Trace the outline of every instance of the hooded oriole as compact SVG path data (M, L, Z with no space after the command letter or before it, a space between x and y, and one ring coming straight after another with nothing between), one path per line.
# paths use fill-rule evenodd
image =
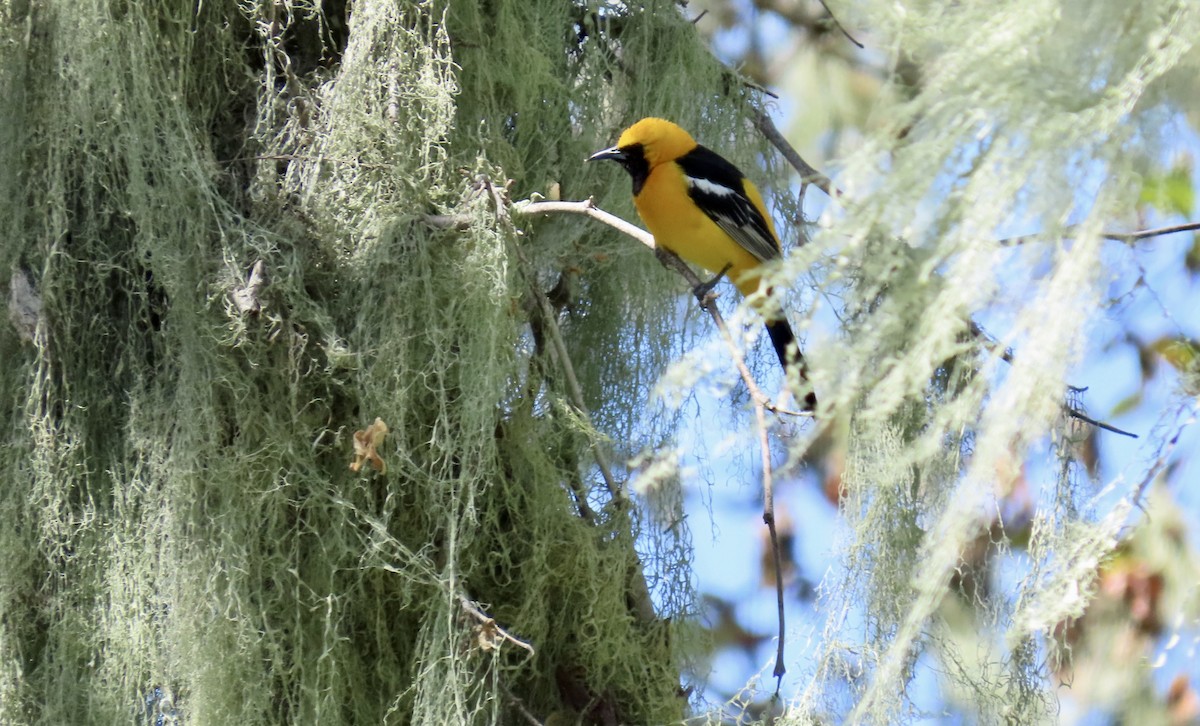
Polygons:
M759 269L764 262L782 257L781 245L758 189L736 166L709 149L697 143L687 131L672 122L658 118L644 118L624 131L615 146L593 154L588 161L607 159L619 162L632 177L634 206L659 245L720 276L726 272L743 295L750 295L759 289L761 275ZM807 380L806 366L787 320L768 319L766 327L782 366L795 361L802 379ZM815 410L816 396L808 391L804 402L806 410Z

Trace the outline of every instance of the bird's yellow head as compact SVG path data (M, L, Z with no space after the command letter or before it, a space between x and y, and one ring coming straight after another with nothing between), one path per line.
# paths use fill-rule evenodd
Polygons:
M630 174L634 182L634 193L637 193L652 169L661 164L677 160L695 148L698 144L687 131L673 122L661 118L649 117L636 122L622 133L616 145L593 154L588 160L613 160L621 164Z
M659 118L649 117L636 122L622 133L617 143L617 148L622 148L641 145L644 157L652 168L662 163L676 160L695 148L697 143L687 131L673 122Z

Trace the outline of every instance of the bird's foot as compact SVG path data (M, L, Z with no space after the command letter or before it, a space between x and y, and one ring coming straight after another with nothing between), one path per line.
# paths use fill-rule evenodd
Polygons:
M710 293L721 280L732 266L732 263L725 266L721 271L708 281L695 286L693 289L693 293L703 306Z

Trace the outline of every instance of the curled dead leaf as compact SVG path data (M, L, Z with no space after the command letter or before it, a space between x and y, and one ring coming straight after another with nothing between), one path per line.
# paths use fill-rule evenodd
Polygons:
M385 437L389 430L381 418L377 417L373 423L364 430L355 431L353 435L354 459L349 466L352 471L359 472L365 462L369 462L380 474L386 474L387 470L386 462L382 459L377 450L382 444Z

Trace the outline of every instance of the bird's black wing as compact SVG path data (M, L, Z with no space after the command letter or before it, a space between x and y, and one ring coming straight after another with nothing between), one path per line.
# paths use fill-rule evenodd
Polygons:
M733 164L704 146L698 146L676 161L684 172L691 198L699 208L736 242L761 261L781 257L779 244L758 207L747 193L745 177Z

